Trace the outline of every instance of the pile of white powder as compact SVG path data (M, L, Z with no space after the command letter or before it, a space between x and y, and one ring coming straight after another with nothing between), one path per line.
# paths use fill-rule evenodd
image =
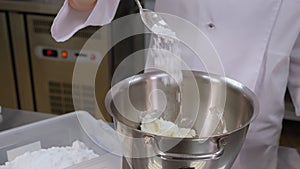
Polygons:
M23 154L17 157L13 160L5 163L5 165L0 166L0 169L61 169L73 166L74 165L100 156L96 154L91 150L83 143L79 141L74 141L72 146L60 147L53 147L46 149L41 149L37 151L29 152Z
M170 121L164 120L163 118L155 119L150 119L152 118L151 115L147 115L142 119L141 130L142 131L157 135L171 137L189 138L193 138L196 137L196 132L194 129L182 128L179 127L174 123Z

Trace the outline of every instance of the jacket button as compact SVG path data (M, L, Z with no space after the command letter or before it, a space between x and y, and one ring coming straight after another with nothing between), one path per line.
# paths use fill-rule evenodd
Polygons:
M207 25L209 29L215 29L217 27L212 23L208 23Z

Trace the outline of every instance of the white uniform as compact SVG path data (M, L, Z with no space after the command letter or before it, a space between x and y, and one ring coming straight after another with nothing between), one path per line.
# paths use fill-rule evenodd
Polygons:
M300 6L300 0L229 0L225 1L215 0L156 0L156 11L177 15L190 21L201 29L209 38L215 46L219 54L224 67L225 75L242 83L247 86L255 92L259 99L260 109L259 115L251 125L243 147L233 167L235 169L277 169L277 153L282 121L284 114L284 95L288 85L298 115L300 115ZM80 13L71 8L65 3L54 23L52 29L52 34L55 39L59 41L63 41L67 39L79 29L88 25L102 25L110 22L114 16L119 0L98 0L96 7L90 12ZM197 69L197 61L190 58L187 62L192 68Z

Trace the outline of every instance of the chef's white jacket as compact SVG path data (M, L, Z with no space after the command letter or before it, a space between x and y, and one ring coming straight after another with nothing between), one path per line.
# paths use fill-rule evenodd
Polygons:
M233 169L277 169L277 157L278 145L284 112L284 96L288 85L297 114L300 115L300 4L300 0L228 0L224 1L216 0L156 0L156 11L173 14L188 20L194 24L204 32L212 42L219 54L224 67L225 75L242 83L254 91L258 97L260 105L260 111L257 117L250 126L244 145L234 164ZM58 14L52 26L52 35L58 41L64 41L71 37L78 30L89 25L103 25L111 22L115 14L119 0L99 0L92 11L83 12L79 12L71 8L66 2ZM198 62L190 58L187 62L192 68L197 69Z

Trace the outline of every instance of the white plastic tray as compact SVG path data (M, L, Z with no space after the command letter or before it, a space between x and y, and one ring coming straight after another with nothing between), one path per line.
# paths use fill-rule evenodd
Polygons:
M110 153L109 149L117 147L112 143L111 148L109 144L111 138L107 138L108 130L101 126L104 122L100 121L101 123L99 126L99 121L95 120L88 112L74 112L34 123L27 125L4 131L0 133L0 165L4 164L7 161L15 156L20 155L26 151L33 151L42 148L49 148L55 146L70 146L74 141L78 140L86 144L89 148L94 150L100 157L82 163L75 166L69 167L74 169L85 168L90 169L94 166L110 169L116 169L121 168L122 159L120 156ZM97 140L97 144L93 141ZM100 144L103 142L103 146Z

